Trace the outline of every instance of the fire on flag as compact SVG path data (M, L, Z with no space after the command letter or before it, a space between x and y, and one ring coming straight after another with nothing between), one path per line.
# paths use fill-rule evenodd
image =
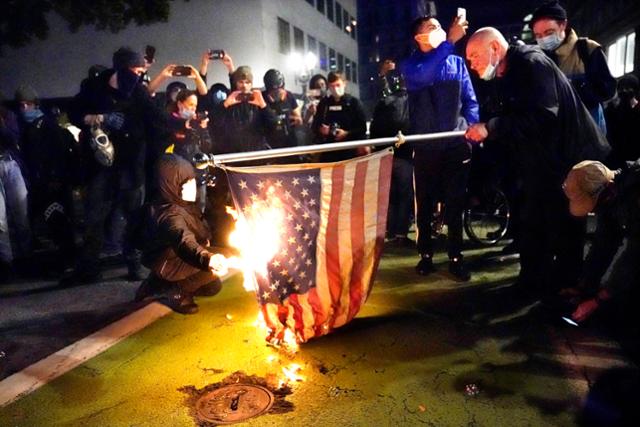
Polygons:
M334 329L347 323L357 314L369 295L383 246L385 231L393 156L391 148L370 155L335 163L240 167L224 166L239 220L246 224L244 242L239 245L243 258L250 263L252 288L255 292L269 333L268 340L282 340L287 329L294 332L298 343L329 333ZM263 244L269 248L262 251Z

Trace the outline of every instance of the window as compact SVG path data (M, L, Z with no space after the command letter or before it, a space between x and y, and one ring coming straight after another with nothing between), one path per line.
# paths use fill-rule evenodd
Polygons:
M333 22L334 20L334 1L332 0L327 0L326 8L327 16L328 19Z
M345 68L344 70L346 78L349 82L351 79L351 63L350 59L346 58L345 59Z
M308 4L309 3L313 8L314 4L314 0L306 0Z
M304 52L304 34L302 30L294 26L294 50L301 53Z
M335 71L337 70L336 53L334 49L333 48L329 48L329 71Z
M279 52L284 54L288 54L291 50L290 27L289 23L278 17L278 25L279 47Z
M344 57L342 54L338 53L338 64L337 62L338 71L343 72L345 71L344 64Z
M325 44L321 42L319 44L319 58L320 66L322 70L326 71L328 70L328 66L327 49Z
M357 84L358 83L357 68L357 64L354 62L352 62L351 65L352 71L351 69L352 79L353 83Z
M314 55L317 55L317 42L315 38L309 35L307 37L307 50L310 52L314 53Z
M608 46L607 51L607 62L611 72L614 77L619 77L634 70L635 40L635 31L619 38L613 43Z
M342 8L340 4L341 3L336 2L335 5L335 22L337 26L338 27L342 29Z
M349 20L349 13L345 10L343 10L343 29L345 33L349 33L351 28L351 24Z
M323 14L324 14L325 10L325 0L317 0L316 3L316 7L319 12Z
M350 16L349 19L349 24L351 28L351 32L350 32L352 39L356 40L357 36L356 37L356 32L357 22L353 16Z

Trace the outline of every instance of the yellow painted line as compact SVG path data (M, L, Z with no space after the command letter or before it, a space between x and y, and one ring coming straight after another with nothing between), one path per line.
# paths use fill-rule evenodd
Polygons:
M101 353L131 335L152 323L156 320L172 312L170 308L157 302L153 302L96 332L58 351L20 371L0 381L0 407L5 406L23 397Z

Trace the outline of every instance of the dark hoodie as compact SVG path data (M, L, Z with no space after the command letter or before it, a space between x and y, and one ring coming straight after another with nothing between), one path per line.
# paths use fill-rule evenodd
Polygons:
M143 256L143 264L163 279L171 281L181 280L201 270L209 270L209 260L212 255L206 248L211 237L209 228L202 219L202 215L194 202L184 201L181 196L182 184L195 177L195 172L193 167L189 162L177 155L170 154L162 156L157 165L158 193L158 198L151 206L150 212L152 225L151 239L147 244ZM185 263L193 268L185 268Z

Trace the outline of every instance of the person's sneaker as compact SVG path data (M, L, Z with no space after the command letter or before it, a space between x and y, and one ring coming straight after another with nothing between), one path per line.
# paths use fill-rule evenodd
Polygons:
M219 293L222 287L222 283L220 279L216 277L213 281L209 283L198 288L194 294L194 296L213 296Z
M449 264L449 272L454 276L456 280L464 282L469 281L471 277L471 275L461 258L451 258Z
M174 311L178 313L188 315L197 313L199 309L198 305L195 302L192 295L188 295L183 293L175 293L170 295L165 299L162 302Z
M425 276L436 271L431 257L427 256L422 256L420 260L416 266L415 269L418 274Z

